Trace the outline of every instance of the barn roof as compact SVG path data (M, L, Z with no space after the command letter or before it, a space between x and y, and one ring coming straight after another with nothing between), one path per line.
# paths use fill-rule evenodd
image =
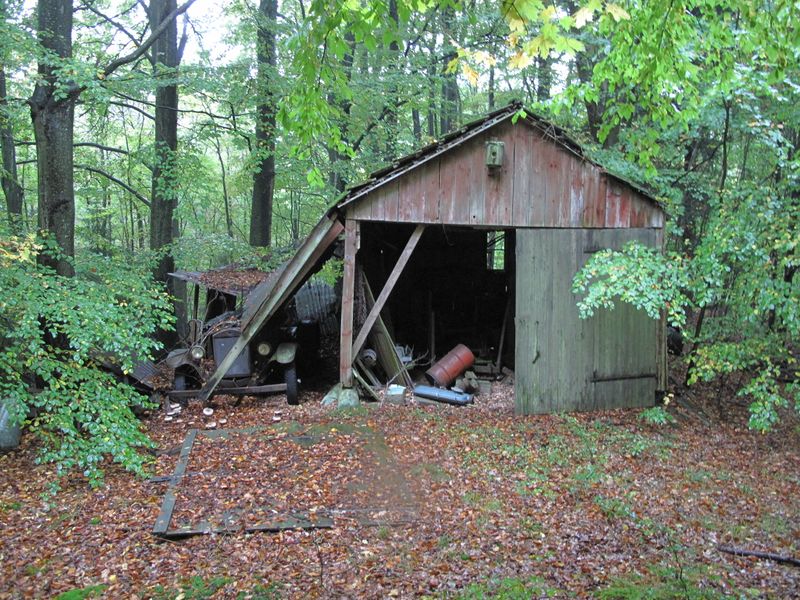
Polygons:
M362 198L371 192L436 158L460 146L469 140L489 130L503 122L517 118L540 132L553 143L563 148L582 160L597 166L606 175L635 190L646 199L662 209L664 209L648 190L630 181L606 170L603 166L588 157L582 145L572 138L566 130L526 109L521 101L514 101L509 104L463 126L438 140L394 161L389 165L373 172L366 180L349 188L336 200L335 208L342 208Z

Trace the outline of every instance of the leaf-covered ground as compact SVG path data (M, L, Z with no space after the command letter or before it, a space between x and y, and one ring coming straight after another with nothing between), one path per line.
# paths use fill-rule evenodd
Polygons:
M263 425L257 432L213 440L199 436L180 486L172 527L204 521L217 524L227 510L255 522L293 511L333 516L333 529L199 536L164 542L151 534L168 483L141 480L109 466L105 489L91 490L80 476L66 478L56 498L42 497L54 476L51 467L34 465L35 449L27 439L20 450L0 457L0 597L50 597L79 588L71 597L195 598L350 597L644 597L636 593L649 589L653 597L796 597L800 588L800 568L720 553L718 544L800 556L800 441L796 424L786 421L780 430L765 436L746 431L744 415L732 414L725 420L683 416L676 426L652 427L638 419L639 411L619 411L573 416L514 417L511 387L500 384L472 408L367 406L344 413L319 406L320 394L307 392L300 407L287 407L280 396L243 402L238 408L224 400L210 419L192 404L172 423L155 414L144 424L164 452L153 461L154 475L171 475L179 448L188 430L213 420L229 428Z

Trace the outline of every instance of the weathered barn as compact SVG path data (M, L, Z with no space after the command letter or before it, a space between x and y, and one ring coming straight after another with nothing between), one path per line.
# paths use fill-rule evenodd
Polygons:
M342 299L340 377L345 387L353 384L353 364L365 343L378 344L380 334L390 332L395 343L413 347L415 356L439 357L457 343L465 343L479 356L515 368L516 410L522 414L653 405L656 391L666 388L664 325L624 304L581 321L571 289L572 279L591 254L603 248L619 248L631 239L660 248L663 238L664 212L644 191L608 173L585 156L581 148L559 128L532 115L520 116L521 105L512 103L373 174L368 181L351 189L328 211L271 290L265 290L251 311L250 328L261 326L275 309L315 268L337 236L344 232L344 269Z

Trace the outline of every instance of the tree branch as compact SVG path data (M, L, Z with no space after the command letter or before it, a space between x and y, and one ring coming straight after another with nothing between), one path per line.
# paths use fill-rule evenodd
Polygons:
M104 171L98 168L87 165L79 164L74 164L75 168L79 168L105 177L118 185L127 191L135 197L147 207L151 206L150 202L146 197L123 181Z
M129 151L122 149L103 145L98 143L88 142L75 142L72 147L92 147L120 154L129 155ZM15 145L20 146L35 146L35 142L31 141L19 141L15 141Z
M133 110L141 114L147 118L151 120L155 120L154 116L148 113L142 109L132 105L126 103L115 101L110 101L109 104L126 108Z
M800 559L789 556L769 552L765 552L742 549L730 546L720 545L716 548L721 552L727 553L739 556L751 556L797 567L800 567Z
M390 105L386 104L379 115L369 123L369 125L365 128L357 139L352 145L352 150L357 151L369 133L392 112ZM392 108L399 108L408 102L404 100L399 102Z
M75 147L91 147L110 152L117 153L125 155L129 155L129 152L125 150L100 144L91 142L77 142L72 145Z
M147 52L147 51L158 39L167 28L173 19L182 14L196 1L194 0L189 0L178 7L163 19L157 28L155 28L149 37L133 52L117 59L108 64L103 71L105 77L107 77L120 67L135 61Z
M140 46L141 40L128 31L124 26L112 18L107 16L95 8L92 3L87 2L83 5L86 9L113 26L131 40L136 46Z

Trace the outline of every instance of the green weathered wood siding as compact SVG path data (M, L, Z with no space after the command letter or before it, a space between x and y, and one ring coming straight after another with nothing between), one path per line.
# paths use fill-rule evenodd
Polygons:
M517 233L516 256L516 413L531 414L652 406L662 377L659 361L663 355L663 336L659 335L660 322L626 304L618 303L613 311L602 310L587 320L580 320L576 304L577 297L571 290L573 277L595 251L605 248L617 249L632 239L653 246L660 246L659 230L653 229L519 229Z

